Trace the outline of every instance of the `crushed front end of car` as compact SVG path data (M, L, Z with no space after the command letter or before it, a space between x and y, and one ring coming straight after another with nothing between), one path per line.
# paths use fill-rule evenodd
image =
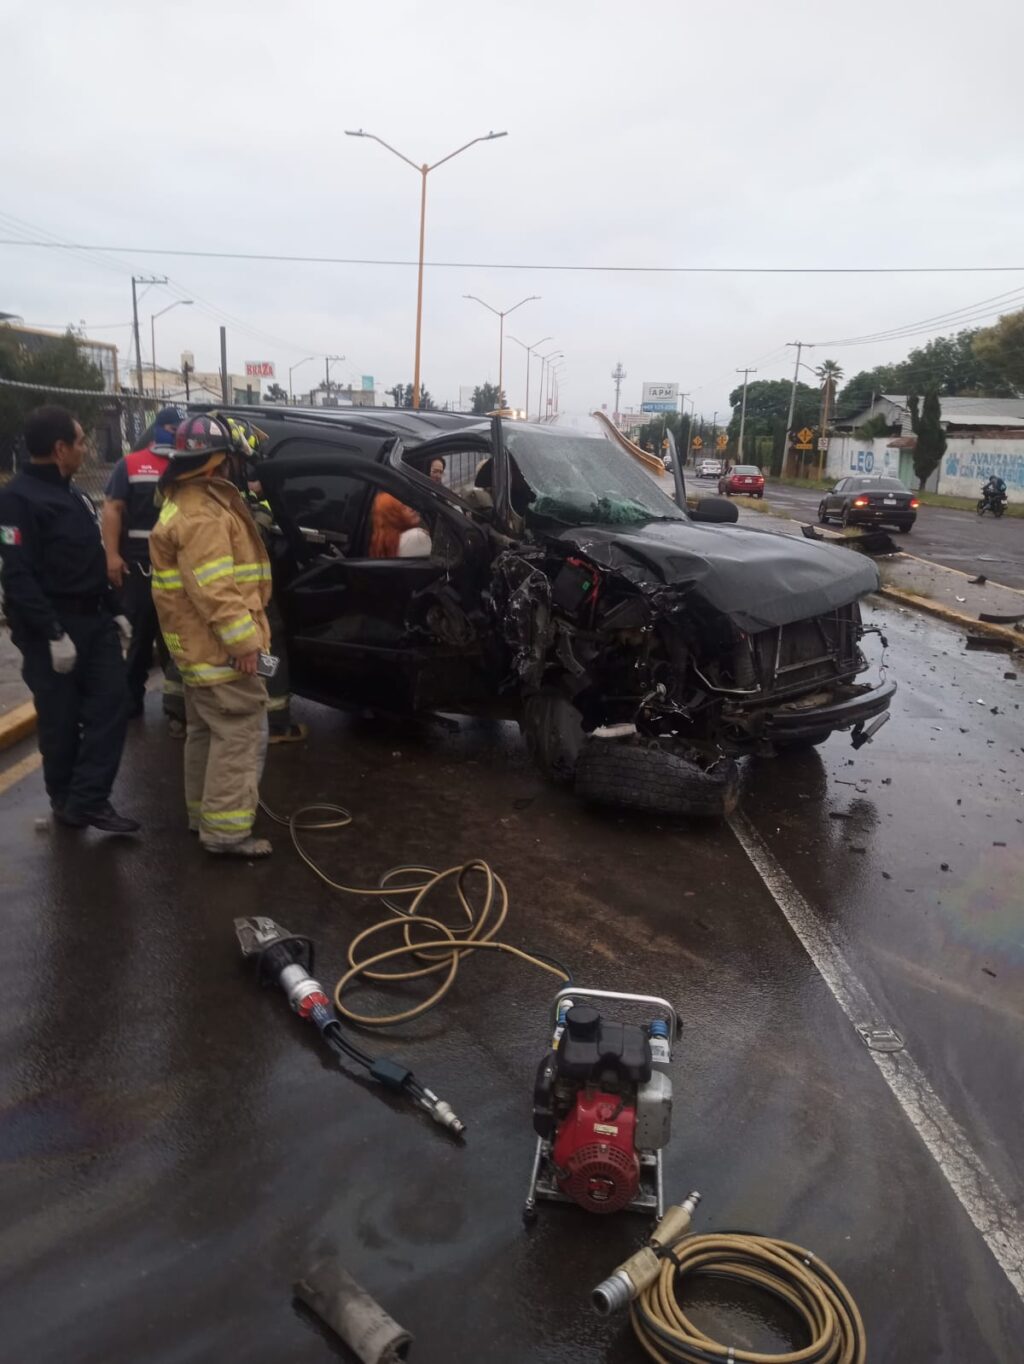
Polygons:
M632 528L580 528L504 552L495 562L491 599L509 652L509 682L523 695L523 726L534 757L549 776L575 779L577 790L590 798L655 810L708 814L729 813L738 790L734 759L751 752L766 755L821 742L837 730L851 731L856 745L867 740L886 717L896 684L882 675L870 682L859 599L876 585L875 566L859 556L763 533L671 522Z

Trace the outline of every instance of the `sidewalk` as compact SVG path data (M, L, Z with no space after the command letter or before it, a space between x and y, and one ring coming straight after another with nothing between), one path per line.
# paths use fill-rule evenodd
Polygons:
M5 626L0 626L0 717L32 698L21 677L21 655L11 642L9 631Z
M980 614L1001 616L1024 615L1024 592L996 583L972 584L969 575L904 552L874 558L882 580L880 595L938 616L972 634L1007 639L1024 650L1024 629L979 621ZM803 536L801 522L741 509L740 520L745 525L778 534ZM842 533L825 527L815 526L822 538L840 545L845 538Z

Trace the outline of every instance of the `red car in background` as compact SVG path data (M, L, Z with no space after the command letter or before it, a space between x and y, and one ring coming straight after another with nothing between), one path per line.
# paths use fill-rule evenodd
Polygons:
M719 481L718 488L719 493L727 495L739 494L763 498L766 480L757 466L737 465L722 476Z

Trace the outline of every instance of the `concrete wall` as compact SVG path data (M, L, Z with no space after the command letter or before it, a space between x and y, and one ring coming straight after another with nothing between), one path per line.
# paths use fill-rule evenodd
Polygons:
M977 499L982 484L993 473L1005 480L1009 502L1024 503L1024 440L1008 439L990 439L979 437L950 440L943 460L939 486L939 492Z
M1024 502L1024 440L975 437L949 438L946 453L938 471L928 480L927 489L944 494L973 498L979 496L981 485L993 472L1004 479L1010 502ZM865 441L852 436L833 436L830 443L825 476L836 479L853 474L868 474L901 478L907 486L916 489L917 481L913 471L912 451L890 448L888 435Z

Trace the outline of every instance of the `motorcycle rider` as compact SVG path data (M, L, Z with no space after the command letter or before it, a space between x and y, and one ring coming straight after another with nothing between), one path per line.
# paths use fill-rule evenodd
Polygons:
M992 506L1000 505L1005 502L1007 497L1005 480L992 473L982 489L982 500Z

